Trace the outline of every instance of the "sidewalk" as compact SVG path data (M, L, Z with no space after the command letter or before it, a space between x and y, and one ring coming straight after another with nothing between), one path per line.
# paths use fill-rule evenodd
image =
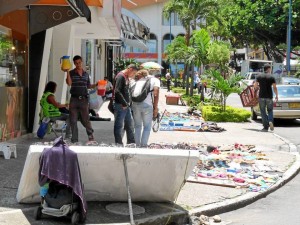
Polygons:
M203 213L210 216L241 207L267 195L281 186L295 175L300 167L300 162L296 146L286 140L271 132L259 132L262 126L249 122L245 123L219 123L217 125L227 130L219 133L205 132L161 131L155 133L151 133L149 143L158 142L176 143L181 142L199 143L216 146L223 145L231 145L237 143L245 145L255 145L257 150L264 152L267 158L275 163L284 172L283 175L276 184L266 191L262 192L248 192L244 189L225 187L187 182L180 191L175 205L170 203L137 203L145 208L146 213L134 217L137 224L155 224L159 225L174 221L179 225L183 224L187 214L199 215ZM29 134L8 142L17 143L17 147L18 159L4 160L3 156L0 156L0 225L9 224L9 225L42 224L70 224L69 220L51 219L44 219L40 221L35 221L33 217L33 209L37 204L18 204L15 197L29 146L33 143L42 141L33 134ZM89 202L88 206L89 208L86 224L129 224L129 217L116 215L110 213L105 210L106 203L98 202ZM113 130L113 121L108 122L91 122L95 132L95 139L100 143L114 143ZM179 105L166 105L166 98L165 100L166 89L161 89L159 105L160 112L166 109L170 112L186 112L187 107ZM113 120L113 116L107 109L108 102L105 102L100 111L100 117L111 117ZM79 136L82 143L87 142L87 136L83 127L79 123ZM47 135L43 141L49 141L53 140L54 136Z

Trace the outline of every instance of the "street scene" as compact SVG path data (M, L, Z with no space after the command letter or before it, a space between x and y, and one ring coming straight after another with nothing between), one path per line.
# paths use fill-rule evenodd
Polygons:
M200 0L13 0L8 4L0 1L0 225L104 224L187 225L296 225L300 223L299 208L300 134L300 83L299 2L291 0L285 2Z

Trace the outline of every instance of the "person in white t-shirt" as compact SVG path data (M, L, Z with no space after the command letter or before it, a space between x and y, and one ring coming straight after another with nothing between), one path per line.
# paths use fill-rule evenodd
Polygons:
M131 82L131 86L137 85L143 86L148 78L150 81L150 91L147 96L145 100L141 102L132 102L132 108L134 121L135 131L135 141L137 146L142 147L147 147L148 141L150 135L152 124L152 119L157 117L158 111L158 105L159 95L160 83L159 79L158 79L153 76L149 74L147 70L139 70L136 75L138 82L134 81ZM136 86L135 90L139 87ZM145 81L145 82L139 82L141 81Z

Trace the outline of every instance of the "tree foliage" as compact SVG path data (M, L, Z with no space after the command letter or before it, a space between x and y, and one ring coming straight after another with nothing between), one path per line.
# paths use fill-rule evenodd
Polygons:
M191 46L189 52L188 62L192 63L193 62L198 67L199 67L203 64L206 64L207 62L207 55L209 47L211 43L211 39L209 33L204 29L200 29L202 30L198 30L194 31L191 40L192 44L192 48Z
M265 52L269 58L278 61L280 61L284 53L277 48L276 46L282 43L286 43L286 39L288 19L289 2L285 0L226 0L228 1L219 0L221 7L220 15L223 19L223 25L226 26L226 31L230 32L230 40L234 47L239 47L244 46L244 44L250 45L251 44L257 46L263 46ZM292 14L292 46L300 45L300 39L298 38L300 34L300 1L296 0L292 0L293 9ZM213 30L214 26L209 29Z
M167 58L171 63L175 63L175 64L180 61L186 62L187 55L188 51L188 48L185 42L185 38L181 36L178 36L167 46L166 50Z
M224 71L226 63L228 63L228 62L230 58L230 51L228 46L229 45L223 42L213 42L210 46L208 50L208 55L207 57L210 63L217 64L219 69L222 71L220 72Z

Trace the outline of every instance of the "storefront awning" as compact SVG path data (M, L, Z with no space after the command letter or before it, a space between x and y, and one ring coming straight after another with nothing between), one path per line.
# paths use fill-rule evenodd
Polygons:
M142 49L140 50L148 51L149 48L148 47L145 42L146 42L145 40L141 39L132 33L128 32L124 32L122 37L121 38L124 44L132 47Z
M1 16L12 11L17 10L21 8L25 7L30 4L32 4L37 1L35 0L9 0L11 1L5 0L0 0L0 16Z
M146 40L147 40L150 34L150 30L147 26L137 15L130 11L124 8L122 8L121 13L121 30L122 34L121 35L121 40L125 43L123 44L127 45L144 50L148 50L148 48L146 44Z
M72 9L81 17L86 17L87 21L91 23L91 12L84 0L67 0L67 1Z
M0 16L13 11L21 9L29 5L34 4L39 2L36 0L9 0L11 1L4 0L0 0ZM66 0L68 4L78 15L78 16L85 17L87 17L86 18L88 22L91 22L91 13L89 8L85 2L84 0ZM42 6L43 6L43 4L39 4ZM45 7L47 7L46 4ZM61 5L56 5L59 6Z

